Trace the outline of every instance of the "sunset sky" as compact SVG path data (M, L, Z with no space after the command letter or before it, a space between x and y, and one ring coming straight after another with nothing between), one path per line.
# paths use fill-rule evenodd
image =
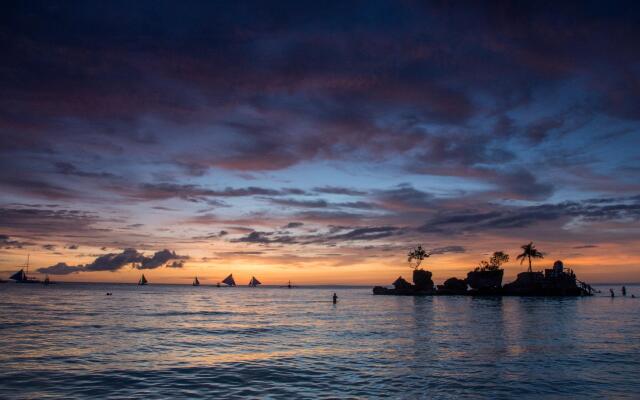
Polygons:
M425 264L438 284L451 276L462 277L493 251L502 250L512 255L505 274L506 282L527 267L514 261L520 246L532 240L546 257L533 265L540 270L559 258L587 282L640 282L640 9L637 2L520 2L510 3L371 1L307 2L23 1L3 3L0 18L0 278L5 279L30 257L30 274L62 281L135 282L143 271L151 283L190 283L196 274L203 284L213 284L231 273L244 285L253 274L265 284L390 284L398 275L411 276L405 253L419 243L434 253Z

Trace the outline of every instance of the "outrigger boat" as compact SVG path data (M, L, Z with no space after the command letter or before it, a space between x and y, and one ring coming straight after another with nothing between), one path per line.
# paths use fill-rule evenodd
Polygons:
M29 261L30 256L28 254L27 261L25 267L25 268L22 268L17 272L12 275L11 275L9 279L13 280L17 283L41 283L41 281L34 277L29 277L28 275ZM26 273L24 269L25 269L26 268Z
M222 282L223 283L230 287L236 286L236 284L232 274L231 274L225 278Z
M289 280L287 285L283 286L280 287L291 289L295 287L292 285L290 280Z
M252 277L248 285L248 286L252 287L256 287L262 283L256 279L256 278L252 276Z

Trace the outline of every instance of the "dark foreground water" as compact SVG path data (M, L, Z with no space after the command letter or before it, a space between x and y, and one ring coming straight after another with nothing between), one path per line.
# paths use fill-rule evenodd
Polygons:
M146 398L364 398L381 397L406 398L640 398L640 299L599 297L566 299L437 297L423 298L372 296L370 289L344 289L216 288L212 287L61 284L51 286L4 284L0 286L0 398ZM339 304L333 305L329 298L335 290L340 297ZM640 296L640 287L631 287L630 292Z

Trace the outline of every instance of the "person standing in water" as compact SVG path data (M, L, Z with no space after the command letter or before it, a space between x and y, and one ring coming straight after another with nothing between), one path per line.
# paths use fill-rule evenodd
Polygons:
M624 286L623 285L621 291L623 296L626 296L626 287Z
M613 289L610 289L610 297L612 298L616 297L615 296Z
M338 297L336 293L334 293L333 296L333 304L336 304L337 302Z

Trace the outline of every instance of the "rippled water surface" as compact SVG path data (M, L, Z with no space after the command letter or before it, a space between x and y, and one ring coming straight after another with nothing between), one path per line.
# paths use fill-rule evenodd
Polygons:
M193 398L197 397L344 398L398 397L403 398L535 398L543 397L640 398L640 299L599 297L566 299L438 297L423 298L372 296L370 288L228 288L151 285L143 288L130 285L59 284L50 286L0 284L0 398ZM334 306L329 299L337 291L340 302ZM640 287L631 287L630 292L640 296Z

